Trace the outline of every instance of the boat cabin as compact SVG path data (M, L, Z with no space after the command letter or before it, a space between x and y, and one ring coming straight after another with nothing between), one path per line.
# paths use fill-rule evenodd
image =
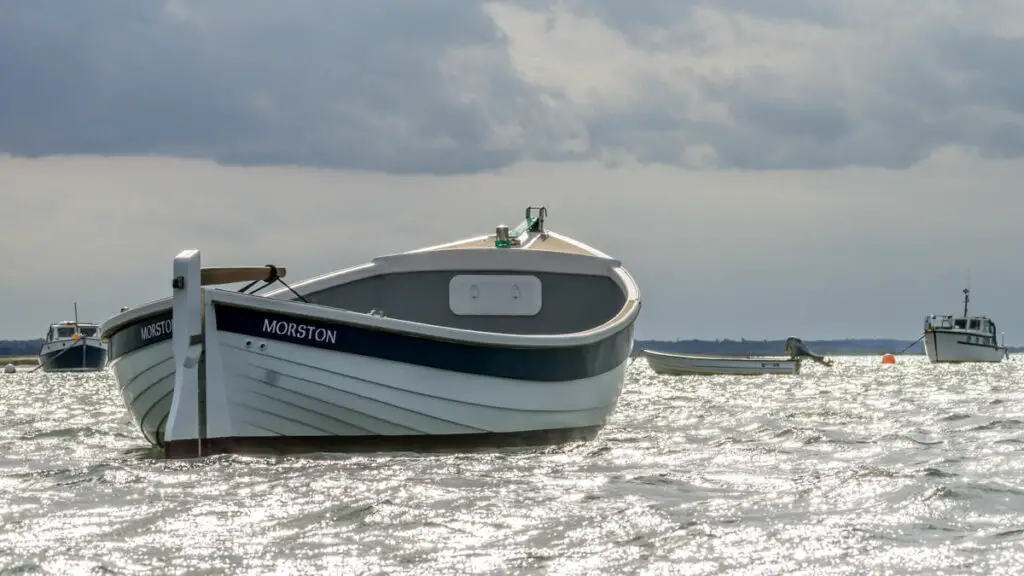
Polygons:
M967 333L995 337L997 329L995 323L990 319L984 316L975 316L971 317L947 315L933 315L926 316L925 323L925 330L931 329L961 331Z
M984 316L969 316L968 311L970 289L966 287L963 291L964 296L963 307L963 314L958 316L950 315L930 315L925 317L924 328L925 332L934 331L952 332L964 334L968 343L992 346L997 346L997 329L995 323L990 319Z
M51 324L50 328L45 339L47 342L72 339L76 339L80 337L99 338L99 326L95 324L85 323L77 323L73 321L63 321L57 323Z

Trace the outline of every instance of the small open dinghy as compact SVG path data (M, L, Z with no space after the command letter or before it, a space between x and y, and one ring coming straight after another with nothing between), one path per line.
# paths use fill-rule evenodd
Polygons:
M832 366L832 361L809 350L799 338L789 337L786 343L787 356L735 356L692 354L682 354L644 350L643 355L654 372L663 375L751 375L774 374L799 374L802 358L808 358L827 366Z
M110 343L110 363L129 411L150 442L165 447L167 457L188 457L226 452L287 452L376 450L550 444L595 436L615 408L625 377L641 300L636 283L618 260L545 228L546 208L528 208L526 220L513 231L500 225L493 234L375 259L371 262L279 289L264 296L215 288L219 284L281 280L284 268L201 268L199 250L183 251L174 261L172 298L123 312L105 323L102 331Z

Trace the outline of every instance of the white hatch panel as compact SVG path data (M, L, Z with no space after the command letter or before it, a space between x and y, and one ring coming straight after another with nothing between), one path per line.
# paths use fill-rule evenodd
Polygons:
M449 283L449 308L456 315L523 316L533 316L540 312L542 305L542 285L540 279L531 275L455 275Z

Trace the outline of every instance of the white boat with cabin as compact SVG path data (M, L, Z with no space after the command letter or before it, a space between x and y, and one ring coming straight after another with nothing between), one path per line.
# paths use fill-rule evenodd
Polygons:
M786 343L787 356L734 356L703 354L685 354L643 350L643 354L652 370L658 375L754 375L777 374L799 374L802 358L807 357L831 367L832 361L810 351L799 338L789 337Z
M38 355L40 369L44 372L70 372L99 371L105 369L107 357L107 346L100 336L100 326L94 323L79 322L77 318L77 302L75 308L75 320L52 323L49 327Z
M932 363L991 362L1001 362L1008 354L1008 349L997 342L997 327L993 320L985 316L970 316L968 310L970 288L964 288L964 310L962 316L929 314L925 319L923 336L926 355Z
M552 444L596 435L614 410L624 382L641 300L637 285L621 262L593 248L545 228L546 208L528 208L526 220L514 230L499 225L496 232L451 243L377 258L371 262L287 286L280 268L201 268L199 251L184 251L175 259L172 298L122 312L102 325L109 341L111 366L126 406L150 443L163 447L168 458L228 452L272 452L343 451ZM281 282L284 287L264 296L245 292L256 282ZM212 286L251 280L241 292Z

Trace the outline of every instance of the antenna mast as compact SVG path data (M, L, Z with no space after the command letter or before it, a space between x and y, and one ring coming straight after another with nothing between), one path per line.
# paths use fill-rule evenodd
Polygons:
M968 309L970 286L970 269L968 269L967 274L967 285L963 291L964 295L964 317L967 318L968 314Z

